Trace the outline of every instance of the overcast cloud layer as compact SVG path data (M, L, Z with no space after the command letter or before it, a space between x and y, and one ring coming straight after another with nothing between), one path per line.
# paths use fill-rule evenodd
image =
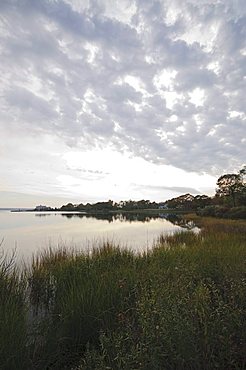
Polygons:
M45 168L37 169L35 165L40 155L53 174L58 176L67 169L60 155L66 152L108 147L115 151L142 158L153 163L173 166L188 172L206 173L215 176L227 171L238 171L245 161L246 133L245 95L246 73L246 0L139 0L133 1L93 0L89 1L33 0L0 0L0 7L0 106L1 164L4 175L3 182L13 183L23 171L21 160L28 162L29 171L40 171L40 180L45 172ZM41 148L50 148L50 153L44 152ZM99 177L107 174L96 173ZM10 168L13 175L7 174Z

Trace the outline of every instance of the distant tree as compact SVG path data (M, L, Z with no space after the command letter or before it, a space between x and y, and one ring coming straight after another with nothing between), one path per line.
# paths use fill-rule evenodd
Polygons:
M205 195L198 195L194 197L193 203L193 207L194 209L198 208L202 208L210 205L212 201L212 200L209 196Z
M173 198L165 202L167 203L165 203L171 210L171 208L176 209L192 209L193 202L194 200L194 196L188 193L183 195Z
M246 179L245 181L246 173L246 165L242 166L244 167L239 171L239 174L241 178L241 180L244 186L245 186L245 183Z
M76 207L71 203L67 203L69 204L64 205L59 209L62 211L74 211Z
M79 203L81 204L78 204L76 208L77 208L77 211L84 211L85 209L85 205L83 203Z
M239 197L239 201L241 206L246 206L246 164L239 172L239 174L241 178L242 183L242 187Z
M235 208L236 204L236 196L244 191L245 187L243 179L246 170L245 167L241 170L240 170L238 174L227 174L220 176L217 182L216 196L221 197L228 197L232 199L233 205Z

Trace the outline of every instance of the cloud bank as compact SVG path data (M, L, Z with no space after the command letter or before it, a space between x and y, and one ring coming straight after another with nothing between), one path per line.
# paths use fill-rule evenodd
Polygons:
M2 142L11 140L17 146L26 145L27 138L33 145L52 137L68 150L89 150L108 147L115 151L142 158L155 164L173 166L189 172L205 173L216 176L226 171L238 170L245 160L246 128L245 98L246 68L246 8L244 0L165 0L105 1L19 0L2 0L0 4L0 72L1 84L0 103L1 107L0 130ZM9 148L5 142L0 153L2 158L9 158ZM60 163L62 169L66 164Z

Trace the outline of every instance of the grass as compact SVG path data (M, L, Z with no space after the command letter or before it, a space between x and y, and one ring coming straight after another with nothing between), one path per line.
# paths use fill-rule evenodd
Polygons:
M14 266L14 255L8 257L2 253L0 257L0 365L1 369L13 369L17 368L17 365L24 369L27 365L27 357L28 359L26 342L27 334L27 314L25 297L26 287L23 277L18 274Z
M246 369L245 356L246 330L245 326L246 290L245 262L246 258L246 221L235 221L201 218L189 215L203 230L197 234L190 232L177 233L172 236L161 236L153 249L141 255L137 255L107 243L89 253L79 254L73 250L63 249L55 250L49 249L33 258L32 266L25 269L21 276L17 273L12 260L8 261L3 257L0 267L0 290L1 296L0 309L0 353L1 369L74 369L78 370L95 369L99 370L110 369L128 370L133 369Z

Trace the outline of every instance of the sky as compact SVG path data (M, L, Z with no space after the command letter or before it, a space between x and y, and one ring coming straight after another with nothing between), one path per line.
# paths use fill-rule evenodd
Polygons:
M27 207L39 204L58 206L70 201L76 203L108 200L145 199L161 201L186 193L214 195L217 177L225 173L238 172L245 163L246 145L246 114L245 110L246 76L246 0L9 0L0 0L0 207Z

